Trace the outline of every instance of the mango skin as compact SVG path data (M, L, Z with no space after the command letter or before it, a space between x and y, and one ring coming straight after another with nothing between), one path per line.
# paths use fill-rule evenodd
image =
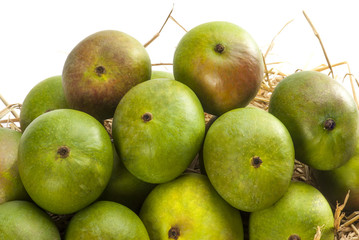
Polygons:
M128 34L114 30L105 30L93 34L87 37L75 46L68 56L65 62L62 73L63 79L63 86L66 98L68 103L71 108L85 112L93 116L101 122L106 119L112 118L118 103L128 90L139 83L150 79L152 66L149 56L146 50L140 42Z
M21 137L22 133L16 131L11 129L4 128L0 128L0 204L8 201L17 200L29 200L29 197L21 181L18 169L18 150Z
M77 240L100 239L132 240L149 240L149 237L146 228L138 216L128 208L118 203L107 201L98 201L76 213L68 225L65 236L65 240Z
M340 83L334 80L325 74L313 71L302 71L290 75L281 81L276 87L270 99L269 107L268 111L282 121L287 128L291 135L294 143L296 159L318 170L330 170L341 166L351 158L355 151L356 145L359 138L358 131L358 124L359 118L357 106L353 98ZM326 130L323 123L330 118L335 121L335 126L333 130Z
M117 202L129 208L136 213L138 213L144 201L147 196L156 185L149 183L143 181L137 178L127 170L122 161L119 157L117 153L115 148L113 147L114 162L113 167L112 174L109 182L106 188L102 194L100 200L104 200Z
M46 79L40 82L33 87L26 96L24 100L21 108L20 117L20 124L22 132L25 131L26 127L36 118L42 114L56 109L65 109L69 108L64 93L62 83L62 76L54 76Z
M52 213L59 214L71 214L87 206L96 200L101 194L106 187L111 175L113 164L113 156L111 140L105 128L94 118L83 112L71 109L58 109L41 115L32 122L27 128L20 139L19 150L19 174L26 190L34 202L42 208ZM64 147L68 148L67 156L60 154L64 154Z
M243 240L243 226L241 216L239 211L232 207L219 196L210 183L207 177L203 175L192 173L187 173L170 182L158 185L149 195L145 201L140 212L140 216L146 227L151 240L167 240L171 239L192 240L204 239L209 240L216 240L220 239L233 240ZM169 237L170 230L175 228L179 233L178 238L173 237Z
M348 201L345 206L345 211L356 211L359 207L359 151L352 158L343 165L339 167L332 170L326 171L313 170L313 172L318 188L327 199L334 208L337 203L343 203L346 196L350 189L350 192Z
M230 204L237 209L248 212L257 211L269 207L279 200L287 190L289 186L293 172L294 162L294 147L290 134L283 124L275 117L262 109L251 107L233 109L217 118L210 127L205 138L203 149L203 156L204 164L207 175L217 192ZM254 157L259 157L262 162L257 168L252 162Z
M263 58L261 52L256 43L249 33L242 28L232 23L220 21L215 21L201 24L188 31L182 38L178 44L174 54L173 65L173 72L175 79L187 85L196 93L202 104L205 112L218 116L232 109L247 106L256 95L260 87L263 78L264 70ZM220 53L214 49L219 43L224 47L224 51Z
M151 77L151 79L159 79L157 78L165 79L169 79L174 80L174 75L172 73L164 71L152 70Z
M205 132L205 122L203 109L197 97L192 90L185 85L177 81L173 80L152 79L137 85L130 90L122 99L117 108L113 120L113 124L112 133L116 150L128 171L141 180L147 182L156 184L166 182L174 179L183 173L198 153L202 145ZM142 118L150 113L152 120L146 121Z
M58 230L56 226L49 216L41 209L32 202L24 201L20 201L11 201L4 203L0 204L0 240L5 240L60 240L60 235Z
M254 240L258 240L289 239L289 236L296 234L303 240L309 240L313 239L316 232L317 226L321 227L321 240L334 240L334 219L331 207L323 195L317 189L312 186L302 182L292 182L284 196L276 203L272 207L259 211L251 213L249 220L249 239Z

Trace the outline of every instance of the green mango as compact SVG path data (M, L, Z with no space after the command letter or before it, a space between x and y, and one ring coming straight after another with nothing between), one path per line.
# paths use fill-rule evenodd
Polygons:
M233 206L240 210L248 212L257 211L269 207L282 197L289 186L293 172L294 162L294 149L292 140L288 131L282 123L272 115L265 111L258 108L249 107L235 109L225 113L215 120L208 130L204 143L203 152L203 159L206 172L213 186L222 197Z
M15 200L16 201L11 201L0 204L0 240L5 240L60 240L60 234L55 224L47 214L41 209L32 202Z
M10 129L4 128L0 128L0 204L8 201L17 200L29 200L29 197L21 181L18 169L18 150L21 137L23 133Z
M19 174L26 190L34 202L42 208L52 213L59 214L70 214L76 212L90 204L98 198L106 187L110 179L113 166L113 155L111 139L105 128L93 117L83 112L71 109L58 109L41 115L32 122L25 130L20 140L19 149Z
M249 240L272 240L276 239L285 240L313 240L318 227L320 227L321 233L321 240L334 240L334 219L332 210L329 204L323 195L314 187L308 184L301 182L292 182L287 191L282 198L271 207L250 214L249 221Z
M92 240L102 239L131 240L150 240L146 229L143 223L135 213L128 208L118 203L109 201L98 201L76 213L72 218L66 229L65 240L77 240L81 239Z
M270 99L269 107L268 111L282 121L289 131L294 143L296 159L318 170L330 170L338 167L342 165L350 159L354 153L357 142L359 138L358 125L359 118L357 106L353 98L343 86L337 81L322 73L311 71L302 71L290 75L282 80L276 87Z
M117 107L113 120L113 129L112 133L116 149L125 166L131 174L145 182L154 183L163 183L174 179L184 172L200 150L203 142L205 131L205 122L203 109L197 97L192 90L185 85L177 81L173 80L164 81L160 79L153 79L144 82L134 87L126 94Z
M21 108L20 117L20 126L22 131L25 131L26 127L36 118L42 114L56 109L65 109L69 108L64 93L62 85L62 76L53 76L42 81L35 85L29 92L26 96L24 100Z
M204 239L209 240L230 239L243 240L243 225L240 212L231 206L219 196L206 176L194 173L187 173L171 181L156 186L146 199L140 211L140 217L147 229L151 240L195 240Z

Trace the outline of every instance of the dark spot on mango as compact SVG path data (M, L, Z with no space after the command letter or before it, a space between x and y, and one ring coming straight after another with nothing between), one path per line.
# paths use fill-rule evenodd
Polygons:
M58 154L60 158L67 158L69 156L70 150L67 146L60 146L57 151L57 155Z
M225 47L221 44L220 43L216 45L214 49L216 52L221 53L225 50Z
M147 112L143 114L142 117L141 117L144 122L148 122L152 120L153 119L153 115L149 112Z
M177 240L179 238L180 234L180 229L176 226L173 227L172 226L168 232L168 237L169 239L173 239Z
M251 165L255 168L259 168L260 166L263 162L260 158L261 157L255 156L254 156L251 161Z
M106 73L106 69L102 66L99 66L95 68L95 71L98 76L100 76Z
M301 239L298 235L294 234L293 234L289 236L288 240L301 240Z
M324 125L324 129L325 129L329 131L333 130L335 128L336 124L336 123L333 119L329 118L325 120Z

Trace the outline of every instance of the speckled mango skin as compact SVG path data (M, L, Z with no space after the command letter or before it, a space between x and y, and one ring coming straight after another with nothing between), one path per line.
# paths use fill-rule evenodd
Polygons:
M113 148L114 161L113 168L111 178L106 188L102 194L100 200L104 200L117 202L129 208L136 213L138 213L145 199L150 192L156 185L149 183L143 181L137 178L127 170L122 161L119 157L114 147Z
M164 71L157 71L159 70L155 71L157 70L153 71L152 70L151 79L155 79L159 78L164 79L169 79L174 80L174 77L172 73Z
M175 80L152 79L137 85L130 90L124 97L119 104L114 115L112 133L116 150L128 171L143 181L151 183L163 183L174 179L184 172L199 151L203 142L205 131L205 121L203 109L197 97L192 90L185 85ZM151 121L144 121L142 117L148 113L152 115Z
M294 162L294 148L292 140L288 131L282 123L272 115L261 109L253 107L245 107L232 110L220 116L210 127L205 138L203 150L203 159L206 172L212 184L219 194L229 203L234 207L242 211L251 212L260 210L269 207L279 200L287 190L289 186L293 172ZM252 161L253 157L259 157L262 162L259 167L252 166Z
M176 228L179 232L178 240L196 240L200 239L213 240L225 239L226 240L243 240L243 228L241 216L239 211L232 207L219 196L210 183L207 177L203 175L192 173L187 173L170 182L158 185L150 194L145 201L140 212L140 216L146 227L151 240L166 240L177 239L168 235L171 228Z
M113 164L113 156L111 139L104 127L94 118L83 112L71 109L58 109L41 115L32 122L27 128L20 139L19 150L19 173L25 188L33 201L42 208L50 212L57 214L68 214L73 213L87 206L97 199L103 191L108 183L111 175ZM58 150L65 146L69 149L67 157L62 157Z
M0 205L0 240L5 240L60 240L60 235L58 230L55 224L47 214L41 209L32 202L15 200L17 201L11 201L1 204Z
M65 240L90 240L95 239L118 240L149 240L149 237L146 228L138 216L128 208L118 203L109 201L97 201L74 215L69 224L66 231Z
M83 111L93 116L97 119L101 121L108 118L112 118L118 103L127 91L138 83L151 79L151 62L148 53L141 43L131 36L125 33L114 30L105 30L93 34L87 37L75 46L66 59L62 72L64 92L69 105L71 108ZM99 73L96 69L101 66L104 73Z
M8 201L17 200L25 200L30 199L23 185L19 175L18 166L18 150L20 139L22 134L14 130L5 128L0 128L0 204Z
M205 112L218 116L232 109L247 106L257 93L260 87L263 76L264 67L262 55L256 43L249 33L242 28L232 23L220 21L215 21L202 24L195 27L186 33L180 41L175 51L173 62L173 72L175 79L187 85L196 93L202 104ZM224 46L224 51L220 53L214 50L217 44Z
M36 118L42 114L56 109L64 109L69 108L63 91L62 80L62 76L54 76L46 79L42 81L37 84L29 91L24 100L21 108L20 117L20 124L22 132L24 132L27 126Z
M316 183L318 184L318 188L333 206L336 206L336 202L343 203L346 196L350 189L350 196L345 206L345 211L356 211L359 207L359 152L358 152L343 165L339 167L332 170L326 171L321 171L313 169L313 173L315 177Z
M302 182L292 182L284 196L274 205L272 207L259 211L251 213L249 220L249 240L272 240L274 239L287 240L290 236L295 234L299 236L301 240L312 240L316 232L318 225L321 229L321 240L334 240L334 217L330 206L326 199L317 189L312 186Z
M318 170L330 170L339 167L348 161L354 153L359 136L359 130L358 126L359 116L357 106L353 98L345 88L338 82L325 74L313 71L301 71L288 76L277 85L270 99L269 107L268 111L282 121L290 133L294 143L296 159ZM333 130L326 130L323 125L328 118L335 120L335 126Z

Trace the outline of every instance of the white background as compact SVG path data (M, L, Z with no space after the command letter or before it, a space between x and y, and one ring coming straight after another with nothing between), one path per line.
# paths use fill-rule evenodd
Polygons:
M174 5L172 16L187 30L205 22L220 20L233 22L247 30L257 42L264 54L272 40L287 22L293 20L276 39L274 47L267 58L267 62L286 62L280 69L289 74L298 69L310 69L326 63L323 52L319 43L302 12L304 10L310 18L319 33L332 65L347 60L355 77L359 77L359 36L359 10L355 0L327 1L312 0L290 1L280 0L262 1L252 0L240 1L218 0L130 0L124 1L100 0L71 0L52 1L28 0L12 1L1 1L0 10L0 94L10 103L21 103L31 88L44 79L56 75L61 75L63 65L68 54L76 44L89 35L101 30L112 29L126 32L144 44L158 32ZM146 48L153 63L171 63L176 45L186 32L170 19L158 39ZM341 81L348 70L346 66L333 68L336 78ZM161 66L153 69L172 71L171 66ZM349 78L345 78L345 85L349 85ZM4 107L0 102L0 111Z

